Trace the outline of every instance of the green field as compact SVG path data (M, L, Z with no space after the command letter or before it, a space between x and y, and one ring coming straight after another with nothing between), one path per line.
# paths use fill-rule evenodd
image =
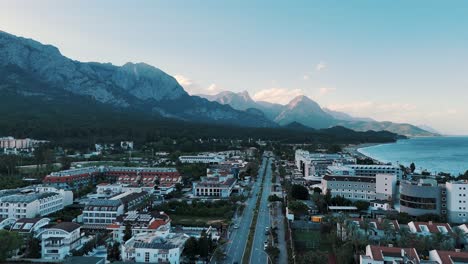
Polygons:
M329 251L331 247L327 240L323 238L319 230L293 230L293 236L294 244L297 251L316 250Z

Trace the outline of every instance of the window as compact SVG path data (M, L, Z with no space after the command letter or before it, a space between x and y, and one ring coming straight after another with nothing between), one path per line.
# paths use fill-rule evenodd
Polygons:
M149 262L150 258L149 260L150 256L150 253L149 252L145 252L145 262Z

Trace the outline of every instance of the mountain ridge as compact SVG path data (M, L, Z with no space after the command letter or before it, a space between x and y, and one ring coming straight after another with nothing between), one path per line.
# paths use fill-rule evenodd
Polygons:
M231 105L234 108L242 109L247 107L256 108L265 113L265 116L283 126L289 125L291 123L295 122L311 128L327 128L333 126L341 126L360 131L367 131L371 130L378 131L387 131L407 136L432 136L438 134L407 123L397 123L386 121L377 121L373 119L364 117L354 117L346 113L323 108L316 102L304 95L298 96L291 100L287 105L283 105L266 102L261 101L257 102L252 99L242 101L246 97L251 98L250 96L229 91L226 91L218 94L207 96L210 100L228 104L231 102L236 102Z
M59 89L78 95L89 96L100 102L119 108L135 109L150 114L190 121L209 121L244 126L277 127L278 125L264 116L234 109L228 105L224 105L194 96L190 96L176 80L176 79L157 68L145 63L127 63L121 66L117 66L109 63L81 62L63 56L57 48L51 45L46 45L34 40L15 36L0 30L0 67L3 73L9 77L5 80L12 83L28 76L41 81L45 86ZM44 90L40 92L45 96L52 96ZM20 91L23 87L17 87Z

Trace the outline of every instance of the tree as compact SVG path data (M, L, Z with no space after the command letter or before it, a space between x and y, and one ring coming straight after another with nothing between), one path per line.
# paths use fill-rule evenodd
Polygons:
M15 252L15 251L19 249L23 241L19 234L15 232L11 232L6 230L0 230L0 262L4 263L6 259L12 256Z
M322 193L322 189L318 187L314 187L313 190L314 193L320 193L318 194Z
M128 223L125 227L123 239L124 242L128 241L132 236L132 231L130 223L129 225Z
M27 252L26 255L28 258L41 258L41 244L40 246L41 241L40 240L32 236L28 238L28 240L26 252Z
M206 234L204 231L198 241L198 246L199 254L201 258L205 258L209 256L210 249L211 243L210 239Z
M354 205L355 206L356 206L359 211L366 211L370 205L370 203L366 201L360 200L358 200L353 203Z
M67 170L71 168L72 162L72 160L68 157L65 155L63 155L61 156L59 161L61 165L61 169L63 170Z
M416 168L415 164L414 163L413 161L410 165L410 169L411 173L415 173L414 172Z
M113 262L114 261L119 261L121 260L120 243L116 242L109 248L108 246L108 257L109 261Z
M305 186L294 184L291 189L291 196L296 199L302 200L306 200L309 198L309 194L308 190Z
M193 259L198 253L198 242L196 238L192 237L191 237L185 242L184 249L184 253L189 259Z
M289 201L288 208L292 211L293 211L295 215L301 215L305 214L308 210L308 206L302 202L298 201L291 201L290 203Z

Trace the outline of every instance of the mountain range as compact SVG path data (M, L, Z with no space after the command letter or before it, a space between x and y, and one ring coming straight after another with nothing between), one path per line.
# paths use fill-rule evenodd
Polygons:
M212 96L203 95L197 96L190 96L174 77L153 66L143 63L127 63L121 67L109 63L81 62L63 56L56 47L0 31L0 96L13 98L9 105L13 111L21 112L27 110L20 102L25 98L24 102L34 99L47 104L57 104L57 102L66 102L71 107L80 109L79 102L84 102L88 105L103 104L95 109L112 107L122 112L129 112L151 117L175 119L184 121L245 127L260 127L273 128L298 123L307 127L317 129L342 126L359 131L373 130L378 131L386 131L409 136L426 136L432 133L409 124L397 124L389 122L379 122L364 118L355 118L346 114L321 108L316 102L305 96L296 97L287 105L282 105L253 100L247 92L237 93L225 92ZM42 109L33 109L39 112ZM92 112L91 108L86 112Z
M53 97L57 91L67 92L75 96L88 96L99 102L123 109L136 110L150 114L171 118L190 121L229 124L243 126L266 127L274 127L278 125L259 113L237 110L227 105L209 101L203 98L188 95L186 92L174 78L157 68L143 63L128 63L119 67L109 63L81 62L70 59L62 55L56 47L42 44L36 41L16 36L0 31L0 69L3 79L0 85L0 90L12 89L25 96L32 96ZM27 86L17 86L17 82L22 82L29 79Z
M370 118L354 117L346 113L335 111L322 107L316 102L304 95L298 96L292 100L286 105L275 104L261 101L255 102L246 91L238 93L226 91L215 95L198 95L212 101L218 102L222 104L228 104L234 108L240 110L257 109L263 112L266 117L282 126L294 123L299 123L308 127L317 129L326 128L334 126L343 126L358 131L366 131L370 130L379 131L387 131L406 136L432 136L438 133L435 131L430 131L411 124L388 122L380 122Z

